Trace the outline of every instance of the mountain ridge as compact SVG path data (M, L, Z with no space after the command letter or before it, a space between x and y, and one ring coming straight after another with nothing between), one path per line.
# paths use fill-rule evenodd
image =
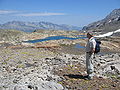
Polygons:
M39 29L54 30L80 30L83 28L79 27L70 25L62 24L53 24L55 23L40 21L42 22L30 22L16 21L12 21L2 24L0 24L0 29L14 29L26 32L32 32Z

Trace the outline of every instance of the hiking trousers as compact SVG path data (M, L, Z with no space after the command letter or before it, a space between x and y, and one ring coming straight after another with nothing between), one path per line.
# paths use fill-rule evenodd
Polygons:
M87 74L92 77L93 76L95 75L93 75L94 69L93 61L94 55L94 53L86 52L86 64Z

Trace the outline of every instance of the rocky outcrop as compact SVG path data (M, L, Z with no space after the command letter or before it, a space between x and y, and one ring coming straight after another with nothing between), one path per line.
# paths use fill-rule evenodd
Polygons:
M120 64L119 62L120 60L120 56L119 58L120 54L118 53L114 54L100 54L96 56L94 63L95 63L96 73L99 73L97 74L102 75L108 77L115 78L119 78L120 72L120 66L119 68Z
M23 41L25 35L27 34L21 31L13 30L0 30L0 39L1 43L16 44L14 45L19 44Z

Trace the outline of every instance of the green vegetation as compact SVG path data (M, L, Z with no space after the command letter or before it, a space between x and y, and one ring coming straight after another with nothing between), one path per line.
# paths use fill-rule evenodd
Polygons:
M21 64L17 65L17 68L24 68L26 66L24 64Z

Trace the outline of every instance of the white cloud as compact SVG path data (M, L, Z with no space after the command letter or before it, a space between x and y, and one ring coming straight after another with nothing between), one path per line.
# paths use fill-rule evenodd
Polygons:
M29 13L21 11L7 10L0 10L0 15L11 14L13 16L27 16L25 17L30 16L52 16L55 15L53 16L58 15L67 15L64 13L47 13L49 12L43 13Z
M17 12L18 11L6 10L0 10L0 14L9 14Z
M17 16L47 16L60 15L67 15L64 13L27 13L25 14L17 14Z

